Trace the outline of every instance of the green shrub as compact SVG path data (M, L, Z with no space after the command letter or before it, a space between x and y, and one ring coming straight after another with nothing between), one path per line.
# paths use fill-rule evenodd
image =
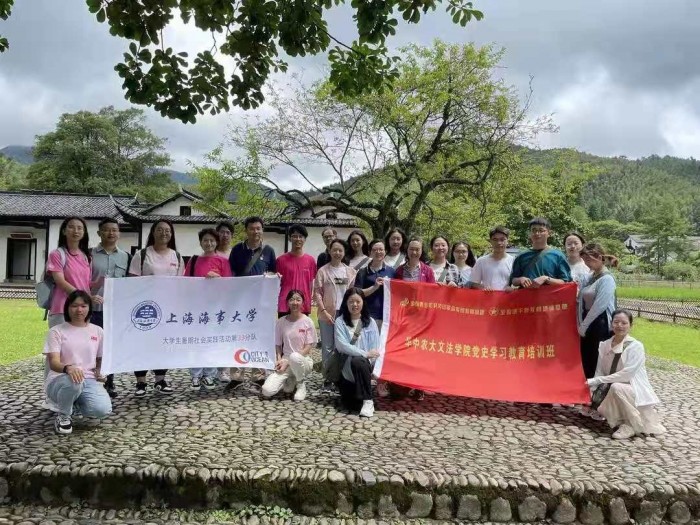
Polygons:
M661 272L664 278L670 280L687 280L691 281L697 279L698 272L696 268L691 264L680 262L669 262L662 267Z

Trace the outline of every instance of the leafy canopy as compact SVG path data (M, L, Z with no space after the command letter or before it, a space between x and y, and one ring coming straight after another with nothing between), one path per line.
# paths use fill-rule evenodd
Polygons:
M345 0L228 0L86 0L87 7L100 23L108 23L110 34L132 41L123 62L114 67L122 78L127 100L135 104L152 106L164 116L193 124L199 114L228 111L232 105L246 109L258 107L264 101L263 88L272 72L286 71L288 65L280 56L284 54L293 57L328 52L331 68L330 81L336 94L354 95L380 89L397 76L396 57L389 57L387 39L395 34L399 16L408 23L418 23L422 15L437 8L442 2L454 22L463 26L472 19L480 20L483 16L468 0L351 0L352 16L357 32L357 39L347 46L329 33L325 15L327 11L342 4ZM176 17L213 36L212 48L198 52L191 60L187 52L175 50L163 43L163 32ZM8 18L14 0L0 0L0 18ZM227 75L223 65L229 58L233 59L234 71ZM8 47L8 41L0 37L0 53Z

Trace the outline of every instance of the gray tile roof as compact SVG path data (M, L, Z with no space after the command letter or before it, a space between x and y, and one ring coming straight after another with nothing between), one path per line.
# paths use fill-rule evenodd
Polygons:
M95 195L51 192L43 192L32 190L18 190L16 191L0 191L0 216L9 217L30 217L63 218L70 216L76 216L95 219L109 217L121 217L110 195ZM125 196L113 196L117 202L127 205L134 203L133 197Z

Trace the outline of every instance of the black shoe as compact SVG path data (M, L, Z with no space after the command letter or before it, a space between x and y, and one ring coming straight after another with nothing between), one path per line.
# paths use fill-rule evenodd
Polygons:
M224 393L229 393L233 392L236 388L242 384L242 381L235 380L231 379L226 385L224 389Z
M108 381L109 382L105 382L104 386L109 396L109 397L113 399L118 397L118 394L112 382Z
M154 386L155 391L160 393L163 394L172 394L174 391L172 387L163 379L163 380L156 382Z
M68 434L72 433L72 421L71 417L59 413L56 417L54 426L56 433L61 434Z
M144 397L146 394L147 388L147 384L144 382L137 382L136 384L135 397Z

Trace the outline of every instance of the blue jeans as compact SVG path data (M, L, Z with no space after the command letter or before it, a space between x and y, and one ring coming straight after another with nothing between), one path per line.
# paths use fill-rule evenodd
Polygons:
M335 341L334 332L335 328L334 324L329 324L324 321L319 321L320 336L321 340L322 360L322 366L324 377L328 359L335 346ZM339 312L336 312L336 318Z
M214 368L191 368L190 373L192 378L201 378L203 377L216 378L218 369L215 366Z
M73 404L77 405L83 415L87 417L104 418L112 412L112 406L110 398L106 390L94 379L86 379L81 383L74 383L67 374L62 374L50 382L46 388L47 395L58 407L61 414L71 416L73 411Z

